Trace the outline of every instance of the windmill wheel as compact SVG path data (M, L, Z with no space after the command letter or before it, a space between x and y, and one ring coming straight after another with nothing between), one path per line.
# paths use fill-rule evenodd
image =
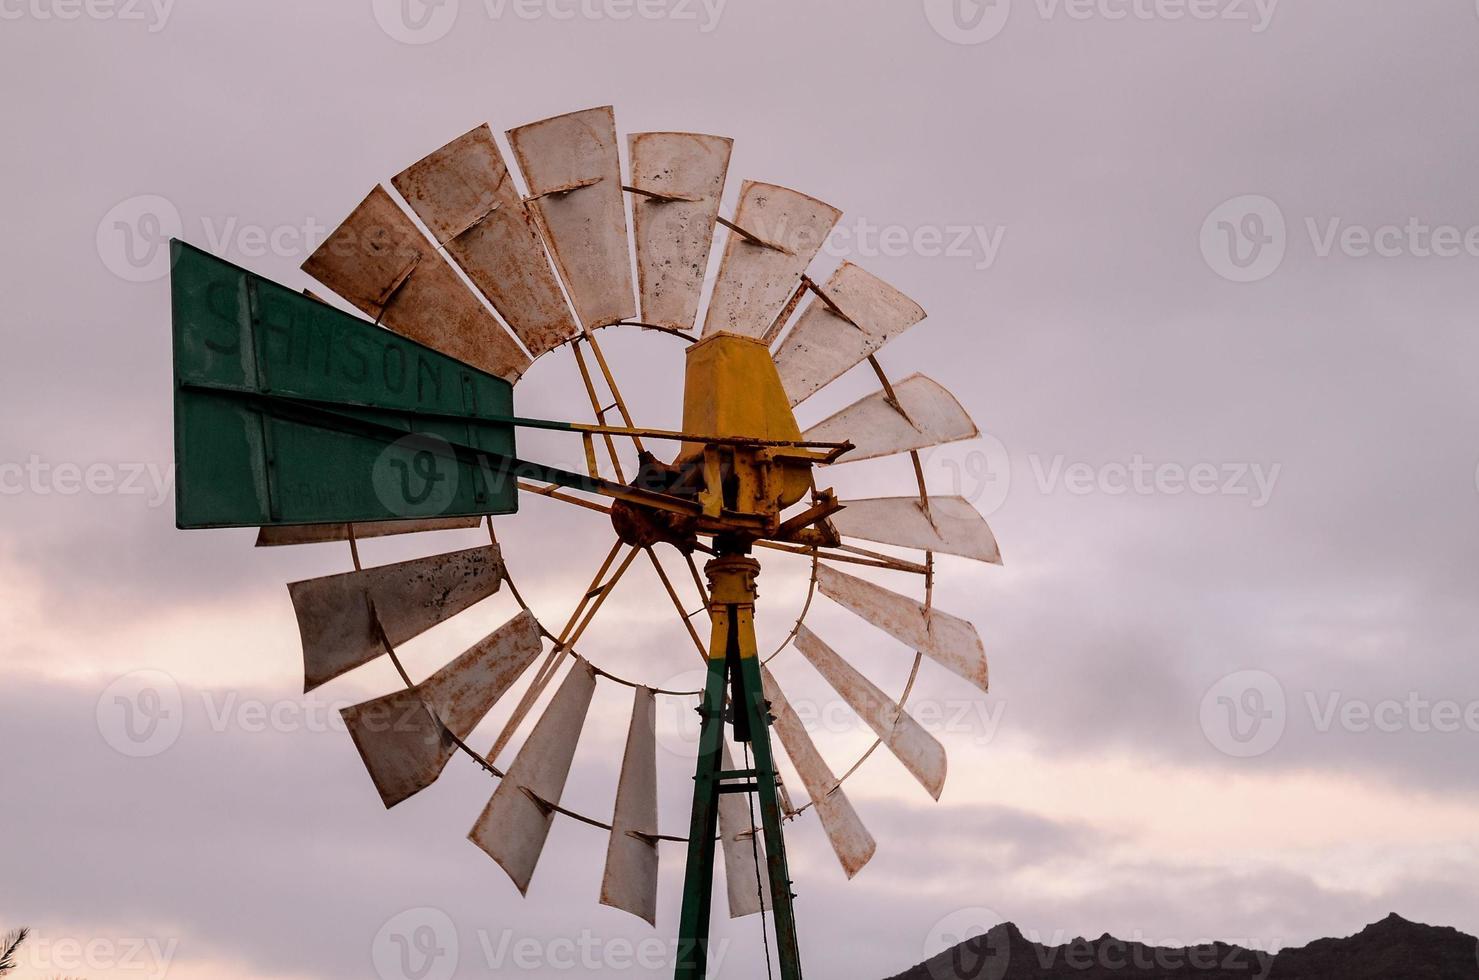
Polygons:
M820 284L806 272L841 212L787 187L744 181L732 219L720 214L732 143L723 137L670 132L631 134L623 178L613 111L605 106L543 120L507 132L525 186L521 192L488 125L478 127L413 164L364 199L302 267L374 323L364 322L176 245L177 397L181 527L259 523L259 546L347 540L353 569L289 585L300 629L307 691L380 657L391 658L406 686L343 711L352 738L387 808L427 788L460 752L498 780L469 836L526 893L554 819L574 819L610 830L600 901L655 923L659 843L705 839L661 832L657 810L655 699L708 697L715 729L729 680L731 720L757 762L737 771L721 736L700 746L700 786L708 753L714 794L706 812L725 860L731 916L770 908L776 890L758 874L761 832L734 788L757 794L787 820L814 809L849 878L871 859L876 846L841 786L881 744L938 800L947 773L944 749L904 705L925 657L985 692L988 672L981 641L971 624L932 607L935 553L1000 563L988 525L964 498L929 496L918 451L979 434L956 398L923 374L890 379L876 353L925 317L918 304L849 261ZM614 542L566 621L543 621L515 587L491 515L512 512L519 492L606 514ZM707 691L660 690L587 657L579 644L630 565L650 564L710 673ZM683 419L675 428L645 428L634 418L601 345L602 329L621 325L687 349ZM602 683L631 688L633 704L616 797L608 814L576 813L560 803L595 688ZM818 751L766 662L793 646L877 736L839 777ZM904 690L890 698L803 622L817 592L916 652ZM423 680L412 680L395 648L507 586L522 611ZM762 657L753 645L756 559L791 553L809 566L800 615L781 646ZM229 417L264 460L255 493L228 505L203 490L191 463L207 453L203 418ZM547 422L513 415L511 391L536 358L572 358L594 423ZM383 340L385 378L426 369L436 396L350 395L284 369L318 336L325 379ZM356 542L365 537L475 527L486 517L489 545L372 567L362 567ZM885 456L912 464L917 494L844 501L817 486L829 467ZM511 454L518 426L579 433L585 473L527 463ZM866 361L879 388L802 432L793 408ZM388 459L399 476L463 467L456 496L402 495L387 511L385 482L363 490ZM765 729L773 727L809 799L798 806L779 796ZM254 361L198 338L208 305L213 316L240 323ZM487 752L467 743L494 705L523 684L508 720ZM288 493L288 485L346 484L344 502ZM706 307L700 309L715 231L722 224L726 239ZM859 566L898 574L901 592L843 570ZM918 551L918 561L867 549L856 541ZM677 553L687 569L671 577L658 552ZM691 620L706 606L713 622L707 642ZM766 818L765 843L779 846L779 821ZM716 788L739 772L752 784ZM443 367L461 380L443 392Z

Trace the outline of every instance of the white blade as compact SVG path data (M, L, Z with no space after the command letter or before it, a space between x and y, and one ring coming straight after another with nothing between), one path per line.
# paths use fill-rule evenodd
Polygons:
M833 773L821 757L805 727L793 710L768 669L762 667L763 685L774 719L773 726L817 810L821 822L848 879L854 877L872 857L876 849L876 842L860 820Z
M629 135L629 160L632 184L639 190L681 199L659 199L646 194L633 194L632 205L642 322L688 331L693 328L708 264L714 229L732 148L732 139L689 133L654 132Z
M542 244L490 130L485 123L453 141L392 178L393 185L535 357L575 336L577 328L557 282Z
M771 892L764 845L759 828L753 827L746 801L737 793L724 793L719 796L718 828L725 869L727 898L730 917L737 918L772 909ZM722 764L725 770L733 771L735 767L727 742L721 742Z
M636 312L631 277L625 205L613 111L609 105L549 118L507 132L551 252L584 327L594 327L633 318Z
M941 744L910 715L845 661L809 629L802 625L798 630L795 640L796 647L920 783L937 801L942 792L947 770L946 754Z
M530 361L507 332L383 188L378 185L302 265L303 270L368 315L398 333L487 372L514 382L527 368Z
M818 565L818 586L823 594L896 639L928 657L985 691L989 689L988 667L981 640L973 625L962 619L934 609L927 611L921 603L825 565Z
M937 383L921 374L916 374L893 386L903 412L889 404L883 391L866 396L807 430L804 437L808 441L851 441L856 446L837 461L843 463L896 454L976 437L979 431L954 396Z
M525 788L548 803L559 804L595 686L595 673L589 664L579 660L572 668L491 797L469 834L469 839L498 863L525 895L555 815L524 792Z
M838 209L794 190L770 184L745 181L733 223L767 244L759 244L730 230L706 315L703 335L724 331L762 338L800 283L800 278L842 213Z
M375 626L370 603L391 644L400 644L499 590L503 577L503 564L498 546L487 546L291 583L288 586L300 629L305 665L305 693L345 672L386 653Z
M639 686L635 691L632 714L626 742L601 888L600 903L629 912L655 926L658 878L658 812L656 775L655 696L651 689Z
M269 547L343 541L348 540L348 525L343 523L297 525L272 525L260 527L255 547ZM467 529L479 526L484 518L482 517L425 518L364 522L354 523L354 534L356 539L448 529Z
M820 287L836 309L814 296L774 357L777 368L792 405L799 403L868 357L895 337L926 317L924 310L897 289L850 262L843 262L825 285Z
M342 717L387 809L430 785L438 777L456 748L448 733L464 740L540 651L543 644L536 620L524 611L418 685L342 709Z
M987 563L1002 564L996 540L987 522L964 497L930 497L927 512L918 497L873 498L843 501L843 509L830 517L837 532L845 536L880 543L962 556Z

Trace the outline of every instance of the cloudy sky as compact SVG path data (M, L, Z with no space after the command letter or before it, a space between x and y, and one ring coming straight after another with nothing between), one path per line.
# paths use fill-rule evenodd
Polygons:
M795 186L845 211L814 272L851 259L901 287L931 314L881 358L895 378L920 370L955 391L987 437L930 453L924 467L935 491L967 495L991 521L1007 562L1000 568L942 559L937 604L978 624L991 659L993 693L983 699L928 662L910 700L950 753L950 781L937 804L881 751L847 785L879 854L848 883L811 812L787 831L808 976L885 977L1002 918L1047 942L1108 932L1173 946L1209 936L1270 948L1351 932L1389 912L1479 933L1479 671L1474 656L1479 530L1475 307L1479 305L1479 139L1469 109L1479 77L1479 16L1471 0L864 0L794 3L741 0L363 0L326 6L264 0L0 0L5 182L0 453L0 767L8 793L0 830L0 927L34 927L18 977L364 978L666 974L681 885L681 850L664 844L658 928L596 904L605 839L598 829L558 819L527 899L464 836L494 784L459 758L434 788L386 813L337 720L337 708L391 689L394 673L377 663L303 697L298 636L283 582L347 569L342 545L253 551L251 531L181 532L173 528L168 284L156 248L171 233L297 289L304 257L371 187L476 124L505 128L611 102L621 131L690 130L735 138L727 213L741 177ZM563 621L611 539L602 517L538 500L498 524L512 572L543 618ZM612 671L670 687L692 677L693 655L652 573L637 563L582 645ZM670 339L610 331L607 349L642 422L675 422L683 362ZM629 695L601 686L565 801L609 817ZM772 665L794 699L814 709L817 744L840 772L871 738L790 650ZM904 685L909 652L822 600L810 622L888 691ZM584 420L590 412L563 352L540 360L516 391L523 413ZM412 671L424 675L511 614L505 592L406 647ZM660 713L664 831L684 833L691 751L675 705ZM762 642L778 640L795 616L805 570L782 555L762 574ZM760 971L760 922L719 918L719 977ZM909 469L896 462L839 469L829 482L852 496L908 492ZM479 543L477 531L364 545L374 563ZM805 406L808 421L870 389L853 374ZM558 463L579 460L578 444L537 442ZM501 705L472 741L486 745L508 714Z

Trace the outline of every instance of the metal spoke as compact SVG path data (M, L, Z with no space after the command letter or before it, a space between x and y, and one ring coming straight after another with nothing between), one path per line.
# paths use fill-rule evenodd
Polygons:
M488 760L495 761L555 674L570 649L578 639L635 557L636 549L632 548L617 568L605 582L600 582L623 545L618 541L614 546L560 634L554 645L489 752Z
M707 661L708 651L691 621L689 613L684 609L683 604L653 548L649 546L644 549L647 553L678 614L694 643L701 660Z

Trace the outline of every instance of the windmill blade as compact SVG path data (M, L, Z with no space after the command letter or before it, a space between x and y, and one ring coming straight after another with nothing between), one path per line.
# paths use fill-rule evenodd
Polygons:
M707 270L717 214L725 182L733 141L729 138L690 133L652 132L629 135L629 160L632 184L640 192L633 197L633 222L642 322L687 331L695 325L701 289Z
M849 705L855 713L865 721L883 743L937 801L942 792L947 770L947 761L944 747L909 714L857 671L808 628L801 625L795 638L795 646Z
M305 670L305 693L351 669L387 653L378 628L391 644L400 644L499 590L504 568L499 547L490 545L476 548L296 582L288 585L298 622L303 649Z
M658 879L658 811L656 774L655 697L653 690L639 686L635 690L633 707L616 799L599 903L629 912L655 926Z
M254 547L271 547L344 541L349 539L348 524L342 523L268 526L261 526ZM386 521L354 522L353 527L355 540L384 536L440 530L476 528L484 519L478 516L443 518L419 518Z
M571 338L579 332L551 268L546 253L489 127L485 123L441 148L392 178L392 184L535 358Z
M511 336L461 280L453 268L383 188L377 185L370 193L302 265L303 270L368 315L398 333L488 372L514 382L528 368L529 360Z
M590 664L579 660L567 675L469 833L469 839L497 862L525 895L546 840L555 813L531 797L528 792L554 805L559 803L594 690L596 674Z
M744 181L734 220L750 237L730 231L705 317L703 335L726 331L761 338L793 295L805 270L842 213L838 209L797 191L767 183Z
M843 262L821 289L831 303L813 297L775 356L776 366L793 407L847 371L926 316L924 310L894 287L850 262Z
M752 824L747 803L735 793L724 793L719 795L718 818L720 845L724 860L728 906L731 918L739 918L772 908L769 875L759 871L767 865L763 840ZM728 743L721 740L722 764L725 770L731 771L735 769Z
M876 849L876 842L860 820L836 778L819 753L804 725L791 707L769 670L762 666L763 684L766 697L770 701L774 727L798 775L805 786L831 844L848 878L855 876L872 857Z
M929 497L927 510L919 497L874 498L842 501L843 509L831 515L832 524L841 535L879 543L956 555L998 565L1002 562L997 542L987 522L965 498L959 496Z
M973 625L962 619L934 609L928 609L916 601L825 565L818 565L817 583L823 594L896 639L930 658L985 691L989 689L988 667L981 640Z
M457 746L447 733L464 740L542 649L542 638L534 616L526 610L477 643L419 685L342 709L341 713L385 806L389 808L429 786L441 773Z
M894 386L898 407L893 406L884 391L868 395L807 430L804 437L808 441L852 441L856 447L835 461L843 463L896 454L976 437L980 432L954 396L937 383L921 374L914 374Z
M573 301L581 324L591 328L633 318L635 314L625 209L613 108L604 106L553 117L510 130L507 134L525 179L534 208L553 257Z

